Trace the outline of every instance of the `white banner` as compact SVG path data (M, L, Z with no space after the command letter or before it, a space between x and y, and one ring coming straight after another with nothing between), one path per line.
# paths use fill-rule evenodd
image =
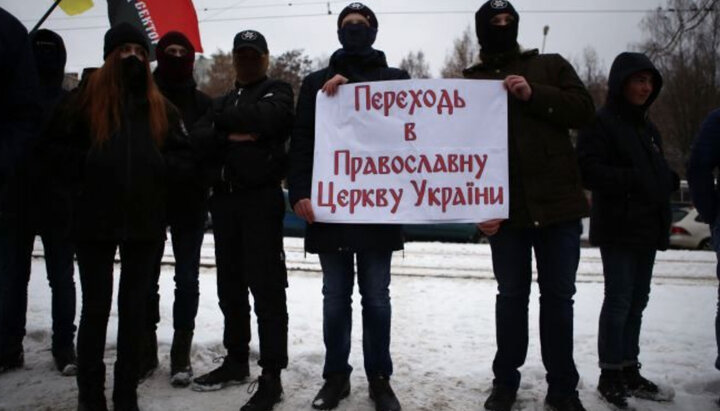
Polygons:
M316 220L322 222L385 223L480 222L496 218L507 218L509 200L507 138L507 94L500 81L466 80L399 80L343 85L332 98L319 91L317 97L312 196L312 205Z

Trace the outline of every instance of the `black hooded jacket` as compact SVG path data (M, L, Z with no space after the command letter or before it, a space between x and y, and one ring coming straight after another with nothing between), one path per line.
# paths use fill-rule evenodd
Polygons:
M212 104L212 99L204 93L198 90L195 80L191 77L180 84L174 84L165 80L157 69L153 74L155 81L162 93L177 109L181 115L183 123L187 130L191 130L208 111ZM186 181L181 181L177 184L171 184L168 189L168 218L170 224L181 224L192 215L203 213L206 208L206 202L208 190L203 180L200 162L197 160L195 176Z
M341 48L333 54L328 67L310 74L303 81L297 105L297 115L290 146L290 170L288 178L290 204L294 206L300 199L310 198L311 192L314 149L316 95L325 82L337 74L341 74L349 79L349 83L406 79L410 78L406 71L388 67L384 53L377 50L362 56L346 54ZM306 227L305 249L310 252L362 251L369 250L397 250L403 247L402 229L400 225L377 224L329 224L316 222Z
M33 139L37 136L42 110L40 103L40 93L34 60L25 27L9 13L0 8L0 193L0 215L7 210L9 195L6 185L15 172L18 164L23 162Z
M655 125L648 119L647 111L662 89L662 78L659 72L644 54L627 52L621 54L615 59L610 72L607 103L598 111L594 125L583 130L579 136L577 148L578 158L585 187L592 191L590 241L595 245L615 245L647 247L663 250L668 247L671 220L670 195L679 185L678 177L669 167L664 157L661 138ZM631 74L649 70L653 76L653 91L644 105L640 107L629 104L623 94L624 87Z

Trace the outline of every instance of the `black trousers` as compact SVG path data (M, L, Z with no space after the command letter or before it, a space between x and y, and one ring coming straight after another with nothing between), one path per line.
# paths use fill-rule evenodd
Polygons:
M78 361L78 384L80 401L91 401L103 395L105 376L105 366L103 361L106 339L107 326L112 302L114 257L118 246L120 250L121 268L117 303L118 309L117 353L114 371L114 391L113 398L115 402L131 400L136 397L140 343L144 328L140 325L145 323L147 296L153 273L156 256L162 240L155 241L127 241L123 242L105 241L77 242L77 253L82 292L82 308L77 347Z
M260 351L259 365L264 369L279 370L287 366L287 330L288 318L286 300L287 275L283 248L282 223L285 209L283 196L280 186L238 191L230 193L215 193L210 201L210 210L212 215L217 267L217 288L220 307L224 315L225 324L223 341L229 355L243 361L248 359L250 336L250 310L248 289L252 292L258 324Z

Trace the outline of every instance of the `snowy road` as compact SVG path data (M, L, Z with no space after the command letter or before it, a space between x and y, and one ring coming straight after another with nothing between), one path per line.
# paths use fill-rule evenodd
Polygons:
M412 243L394 257L392 293L393 301L393 356L395 367L393 384L405 410L481 410L492 380L491 364L494 353L494 311L495 285L492 276L489 245L482 244L454 244ZM716 352L714 334L714 313L717 295L714 253L691 251L659 252L652 292L641 337L643 372L658 382L673 386L678 393L674 402L663 404L635 401L638 410L718 410L712 401L720 395L720 373L713 368ZM302 239L287 238L285 244L290 272L288 293L290 366L283 376L285 399L275 410L309 410L312 398L320 386L323 355L321 320L321 280L316 256L302 253ZM0 410L72 410L76 405L77 391L74 380L59 376L53 369L50 351L50 295L41 258L34 260L30 289L26 346L26 369L0 376ZM139 388L142 410L237 410L249 396L244 385L213 393L196 393L186 389L173 389L168 382L168 358L172 332L172 251L167 247L166 263L161 277L160 370ZM598 317L603 293L601 267L598 249L582 248L575 308L575 357L581 377L580 394L588 410L606 410L595 393L598 374L596 341ZM212 237L208 236L204 245L200 303L192 361L198 374L217 366L211 361L222 352L222 319L215 294ZM530 311L532 336L516 410L541 410L546 387L538 340L537 289L534 285ZM356 295L354 315L352 394L338 410L369 411L373 409L367 393L362 361L359 299ZM114 358L117 311L113 310L108 332L106 361L110 366ZM253 356L257 354L257 340L252 341ZM111 365L108 369L108 388L112 382ZM253 363L253 375L260 371Z

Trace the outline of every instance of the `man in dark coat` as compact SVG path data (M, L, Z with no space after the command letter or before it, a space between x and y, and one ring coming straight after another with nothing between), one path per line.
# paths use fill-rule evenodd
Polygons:
M43 151L44 144L54 138L55 131L47 125L35 142L26 162L17 169L16 180L21 186L18 191L23 205L18 217L26 220L20 241L21 255L18 268L24 281L22 288L16 290L17 295L27 295L27 287L31 272L32 253L36 234L41 236L48 281L52 290L52 317L53 321L52 352L58 370L64 375L75 375L77 369L74 343L76 294L74 279L74 247L70 238L71 212L71 193L55 181L54 174L50 169L51 160ZM40 80L44 119L43 123L47 123L57 107L69 94L62 87L66 58L66 51L62 38L51 30L41 29L29 35ZM21 306L17 307L16 316L24 322L27 305L26 298Z
M171 383L175 386L189 386L193 372L190 361L190 353L199 301L199 285L198 280L201 248L204 234L204 226L207 215L207 189L203 183L198 169L195 178L168 187L167 220L170 227L175 265L175 298L173 308L173 324L174 332L170 355ZM154 73L156 83L163 94L180 112L185 125L189 130L210 108L211 100L207 95L198 90L193 75L195 52L193 45L184 34L174 31L164 34L155 47L158 65ZM148 336L141 375L147 377L158 365L156 327L160 320L159 307L159 288L158 283L164 246L158 256L148 307Z
M270 410L282 397L281 372L287 365L287 316L286 298L287 276L283 246L284 197L281 186L287 167L286 143L291 131L293 118L293 91L288 83L267 78L269 51L264 36L255 30L246 30L237 34L234 40L233 61L236 72L236 88L215 101L207 119L196 129L203 161L208 167L213 186L210 208L213 221L217 267L217 289L220 306L225 318L224 343L227 353L222 366L193 380L193 389L203 391L216 390L225 386L243 383L249 375L250 311L248 289L252 292L257 316L262 374L259 378L258 390L241 409L245 411Z
M647 111L662 89L662 78L659 72L644 54L625 52L617 56L610 71L607 102L599 111L594 125L583 130L579 135L577 148L578 158L585 187L592 190L590 238L592 244L600 247L605 283L605 295L600 317L598 343L601 374L597 388L606 400L617 407L624 408L628 406L626 399L629 395L651 399L670 399L661 395L659 387L639 374L639 339L643 311L649 299L650 286L656 251L668 249L671 222L670 195L678 186L678 177L669 167L664 157L660 136L654 124L648 120Z
M42 115L38 77L33 54L25 27L14 17L0 7L0 230L0 373L23 366L24 360L22 341L25 334L25 318L24 311L27 301L27 294L17 291L26 289L27 282L22 273L21 234L27 231L27 219L21 217L23 205L19 193L24 188L16 180L17 167L27 160L27 154L37 134Z
M714 249L717 255L718 263L716 271L718 279L720 280L720 187L716 184L715 172L720 169L720 109L716 109L706 118L694 143L687 170L687 178L693 202L703 220L710 225ZM717 311L715 323L715 330L718 352L715 363L715 367L720 370L720 288L719 286Z
M340 84L373 81L409 79L408 72L388 67L384 52L372 48L377 32L378 22L373 12L362 3L352 3L340 13L338 20L338 36L343 47L333 54L328 67L310 74L304 79L297 106L297 117L291 141L291 170L288 178L290 202L297 214L308 222L305 240L306 251L318 253L323 272L323 329L326 352L323 374L325 382L311 405L316 409L334 409L340 400L348 395L350 390L349 378L352 368L348 362L350 352L352 316L351 299L354 281L354 262L357 257L357 274L363 309L363 347L365 370L369 384L370 396L375 402L377 410L400 410L400 405L389 383L393 368L390 351L391 309L389 290L392 252L403 248L401 227L397 225L363 224L329 224L315 222L310 200L312 179L316 111L315 102L317 93L321 90L332 96Z
M477 36L481 47L481 63L464 71L465 78L503 80L508 91L510 214L507 221L493 220L479 224L479 229L490 238L494 272L499 285L496 306L497 351L493 364L493 390L484 407L490 410L509 410L514 402L521 377L518 369L525 361L528 344L528 305L532 279L531 250L535 251L540 292L540 334L543 362L547 371L548 390L546 401L548 406L558 410L583 410L576 389L579 377L573 359L573 298L580 251L581 218L589 212L568 130L583 126L591 120L594 108L591 98L570 64L560 56L554 54L540 55L537 50L522 51L517 43L519 16L511 4L504 0L492 0L485 3L475 15Z

